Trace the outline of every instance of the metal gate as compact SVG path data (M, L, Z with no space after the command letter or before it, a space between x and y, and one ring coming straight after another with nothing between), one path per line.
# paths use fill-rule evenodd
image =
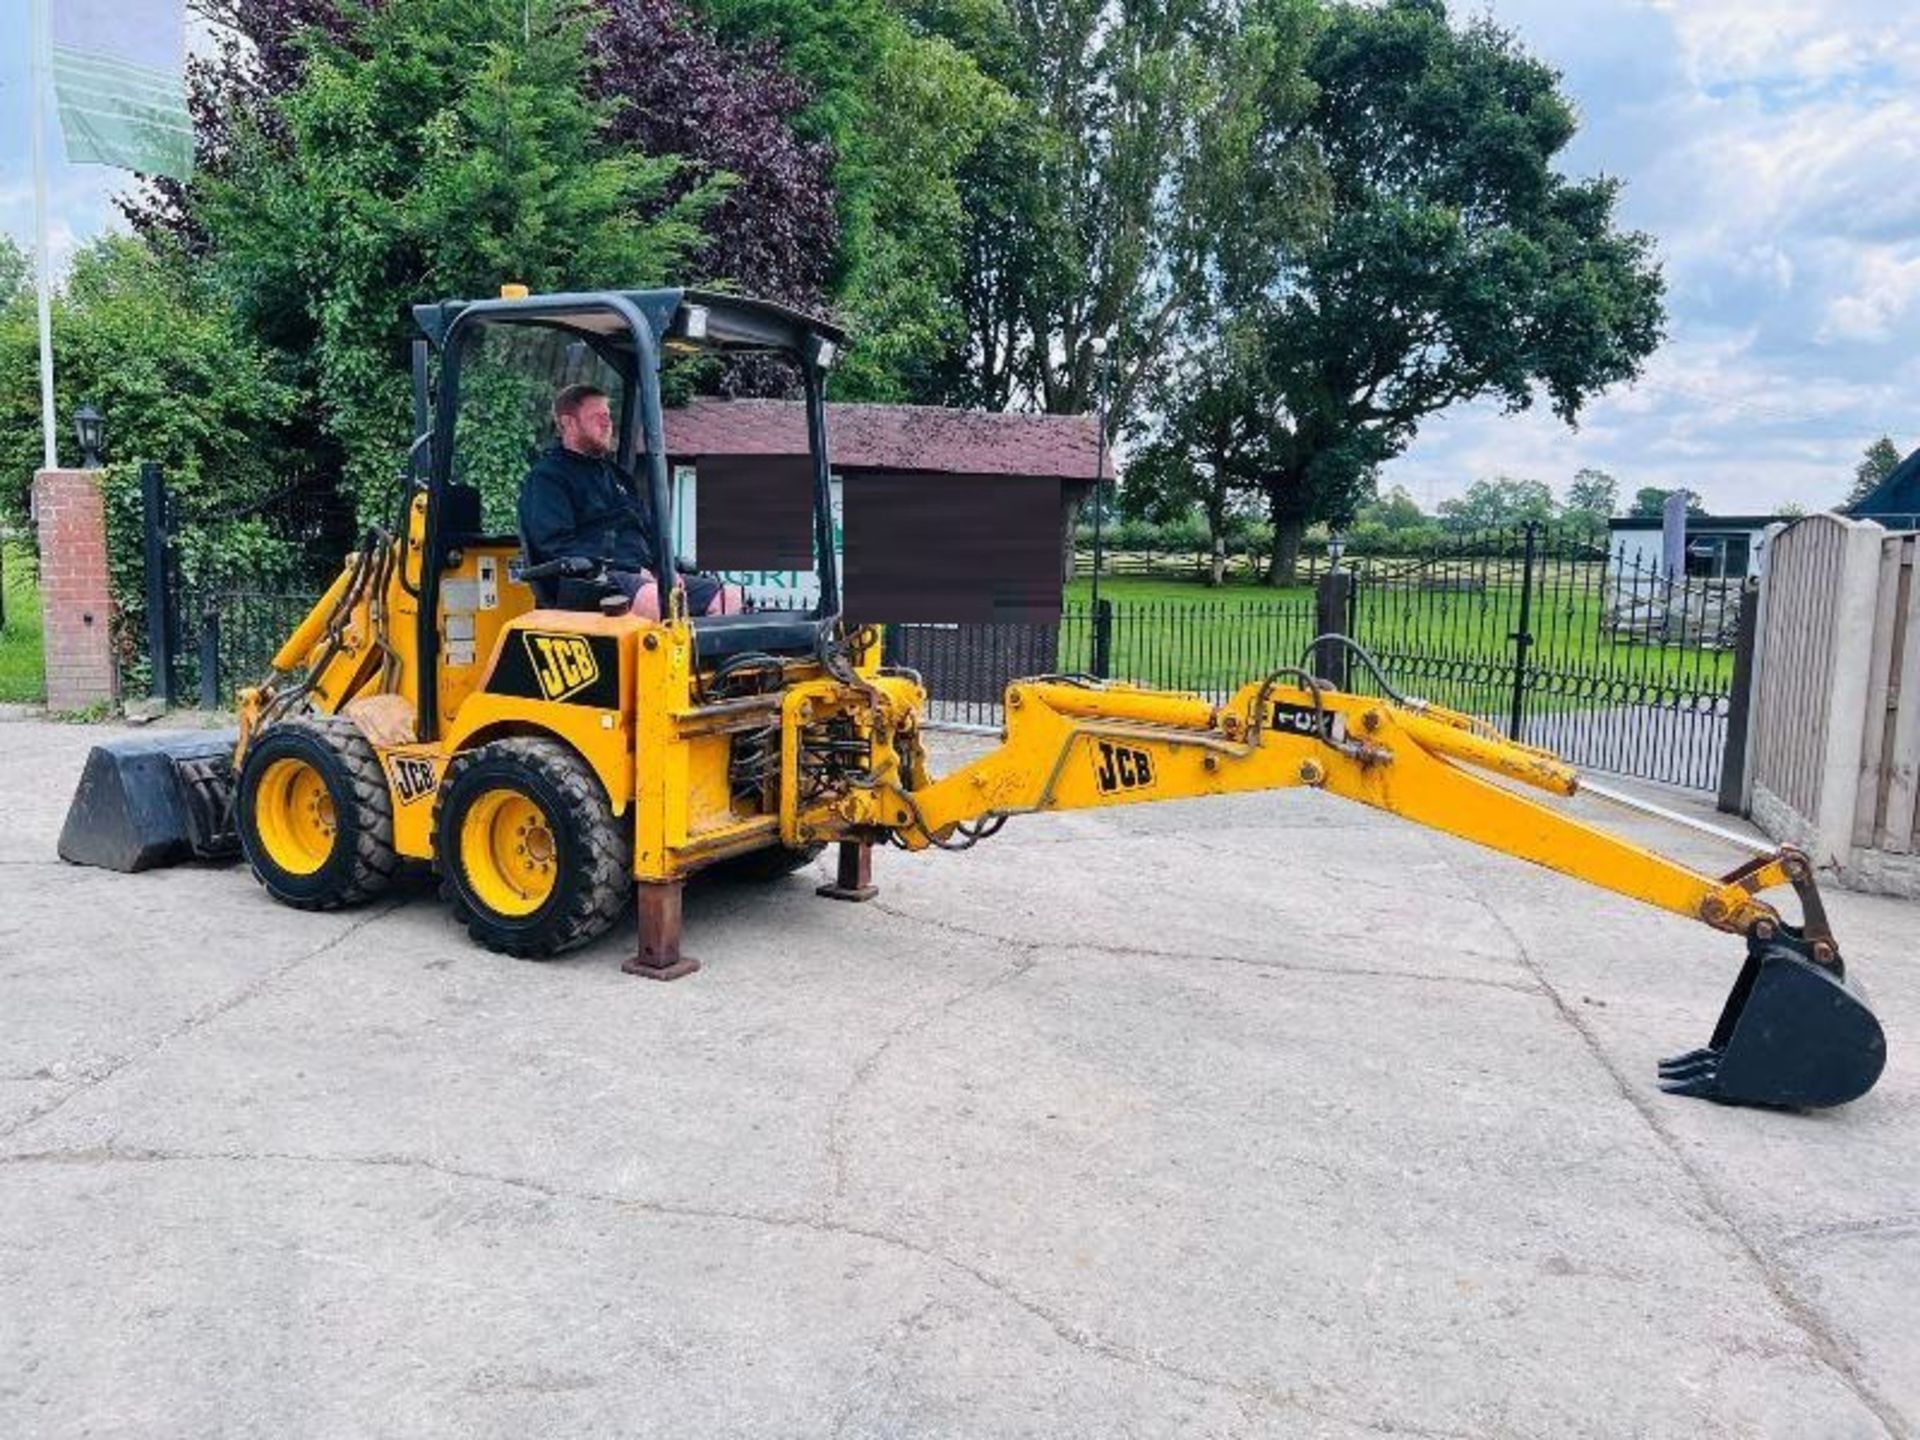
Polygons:
M237 687L262 680L279 645L325 590L354 537L351 507L330 490L295 485L238 513L200 516L175 503L160 467L150 464L141 467L144 567L141 623L123 660L144 670L152 694L169 705L196 704L210 709L228 706ZM297 548L300 558L290 571L273 577L278 588L270 589L221 560L217 526L258 516L275 536ZM197 575L190 577L183 553L197 533L211 529L215 538L209 543L203 533Z
M1509 530L1462 536L1413 556L1362 561L1355 566L1351 629L1355 638L1377 656L1394 688L1488 720L1512 738L1543 746L1577 765L1700 790L1717 789L1727 741L1747 577L1745 559L1717 548L1669 574L1656 555L1609 543L1608 535L1531 523ZM1357 666L1350 679L1360 690L1372 683Z

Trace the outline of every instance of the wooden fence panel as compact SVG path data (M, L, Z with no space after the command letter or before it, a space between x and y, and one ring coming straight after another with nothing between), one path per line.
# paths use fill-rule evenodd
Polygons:
M1920 587L1915 586L1916 535L1889 536L1883 543L1873 659L1867 708L1855 843L1897 854L1913 853L1916 827L1916 762L1920 760L1920 613Z

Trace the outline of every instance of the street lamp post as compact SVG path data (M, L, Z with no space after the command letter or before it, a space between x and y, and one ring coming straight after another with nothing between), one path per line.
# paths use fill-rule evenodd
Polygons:
M1100 583L1103 560L1104 473L1106 464L1110 366L1107 360L1108 345L1105 337L1094 337L1089 344L1099 370L1097 413L1098 436L1096 470L1092 491L1094 506L1094 553L1091 591L1093 616L1093 670L1096 677L1105 678L1109 669L1110 624L1101 606Z
M1102 565L1102 522L1104 506L1102 494L1107 448L1107 416L1109 367L1106 360L1108 346L1104 337L1096 337L1089 343L1099 369L1099 382L1097 408L1098 442L1096 468L1093 491L1094 505L1094 541L1093 600L1096 608L1099 600L1099 584Z

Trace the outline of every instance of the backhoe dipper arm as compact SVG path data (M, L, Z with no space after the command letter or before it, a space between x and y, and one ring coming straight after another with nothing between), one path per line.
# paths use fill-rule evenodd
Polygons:
M1368 697L1275 684L1249 686L1218 708L1200 697L1114 686L1040 681L1019 683L1008 690L1006 743L964 767L905 796L914 821L897 832L908 848L923 848L987 817L1309 785L1390 812L1734 933L1770 937L1781 919L1755 892L1794 880L1797 856L1787 851L1721 879L1708 877L1475 774L1469 766L1567 797L1579 790L1577 773L1546 752L1499 738L1466 717L1432 707L1415 709Z
M1299 670L1245 688L1219 707L1201 697L1052 677L1009 686L1005 740L998 748L939 780L926 780L913 720L920 703L917 684L887 676L864 689L865 723L843 711L833 723L853 726L852 752L871 756L871 768L814 808L796 807L789 843L835 837L870 840L886 833L906 848L962 848L988 836L1010 815L1299 786L1321 788L1744 937L1747 957L1707 1045L1661 1062L1659 1083L1669 1092L1733 1103L1809 1108L1840 1104L1866 1094L1885 1067L1885 1035L1875 1015L1847 978L1804 855L1786 848L1762 855L1715 879L1518 793L1522 785L1568 798L1581 789L1577 773L1546 751L1507 741L1470 717L1415 701L1386 700L1334 692ZM1799 893L1802 920L1790 925L1759 893L1787 883ZM818 722L806 698L790 694L796 721ZM797 731L789 726L787 760L799 757Z

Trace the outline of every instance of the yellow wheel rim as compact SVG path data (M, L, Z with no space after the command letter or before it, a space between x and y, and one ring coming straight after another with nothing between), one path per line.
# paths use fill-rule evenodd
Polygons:
M497 789L482 793L467 810L460 829L460 858L463 871L476 898L496 914L519 917L534 913L548 900L556 884L557 844L544 810L517 790Z
M256 830L270 860L282 871L294 875L310 875L321 869L333 853L339 827L332 798L319 771L305 760L286 758L272 762L264 773L255 794L254 815Z

